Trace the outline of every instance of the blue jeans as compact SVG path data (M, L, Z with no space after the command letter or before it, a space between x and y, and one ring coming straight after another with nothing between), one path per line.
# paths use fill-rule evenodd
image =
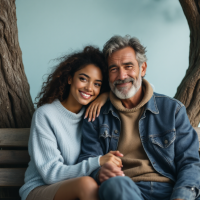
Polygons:
M162 200L169 200L173 190L173 184L169 183L153 182L146 182L142 181L134 183L129 177L122 177L118 176L109 179L101 184L100 188L99 189L99 194L100 200ZM200 197L196 199L200 200Z

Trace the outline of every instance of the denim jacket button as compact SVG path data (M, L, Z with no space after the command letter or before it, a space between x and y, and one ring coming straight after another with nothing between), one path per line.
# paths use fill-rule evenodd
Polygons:
M165 140L164 143L167 144L168 144L168 140Z
M104 135L107 136L108 135L108 131L106 130L105 129Z
M194 189L192 186L191 190L193 191Z
M117 134L118 132L118 130L115 130L114 133Z

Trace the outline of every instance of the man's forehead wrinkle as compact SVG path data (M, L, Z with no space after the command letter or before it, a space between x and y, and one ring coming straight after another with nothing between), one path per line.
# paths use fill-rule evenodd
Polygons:
M109 64L112 65L110 64L124 63L132 62L132 60L133 56L129 55L131 56L126 55L126 56L117 57L119 56L114 57L111 57L109 60Z
M109 58L111 59L116 59L129 58L131 57L132 59L134 57L133 54L129 53L125 55L121 54L123 55L114 55Z

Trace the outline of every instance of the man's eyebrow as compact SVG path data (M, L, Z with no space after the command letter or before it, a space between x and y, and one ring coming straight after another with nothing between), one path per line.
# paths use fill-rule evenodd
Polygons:
M135 65L131 62L126 62L128 63L124 63L121 65Z
M122 65L135 65L131 62L126 62L128 63L122 63ZM108 70L112 68L118 66L115 64L111 65L108 67Z
M111 64L108 68L108 70L112 68L118 66L114 64L112 66Z
M88 75L84 73L80 73L79 75L83 75L87 77L88 78L90 78L90 76L88 76ZM94 81L102 82L102 80L96 80Z

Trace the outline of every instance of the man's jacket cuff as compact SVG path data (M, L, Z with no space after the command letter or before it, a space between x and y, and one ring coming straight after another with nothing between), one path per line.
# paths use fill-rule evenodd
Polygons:
M195 200L199 194L199 190L197 188L193 187L180 187L175 189L174 189L171 197L170 200L178 199L189 200Z

